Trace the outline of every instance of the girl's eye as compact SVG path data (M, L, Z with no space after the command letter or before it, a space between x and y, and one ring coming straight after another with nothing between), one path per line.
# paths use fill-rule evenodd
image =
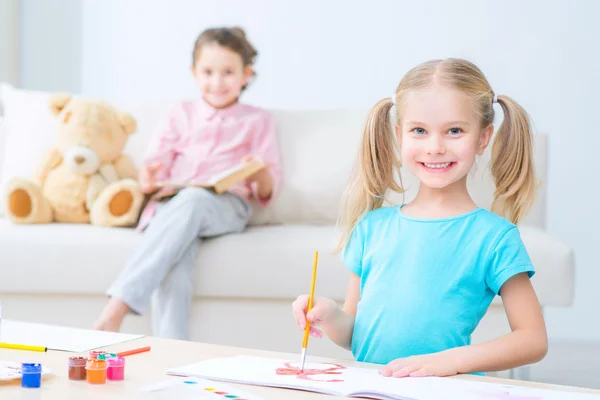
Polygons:
M452 128L447 132L451 135L457 135L461 133L462 133L462 129L460 128Z
M225 70L225 73L224 74L226 75L230 75L234 72L231 70Z
M412 129L412 132L418 135L421 135L425 133L425 130L422 128L417 128L419 127Z
M208 70L204 70L204 74L207 75L211 75L211 72L213 71L206 69Z

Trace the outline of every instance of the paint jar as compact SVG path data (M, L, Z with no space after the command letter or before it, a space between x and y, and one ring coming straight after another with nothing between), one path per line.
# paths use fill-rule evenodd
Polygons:
M96 360L98 355L100 354L104 354L107 352L98 350L92 350L94 351L90 351L88 357L89 359Z
M70 380L86 380L86 365L87 359L84 357L80 357L74 356L69 358L68 365L68 375Z
M105 384L106 382L107 363L104 354L98 354L98 359L88 359L86 363L86 379L89 384Z
M107 370L107 378L110 380L116 381L120 380L124 380L125 361L125 357L114 357L107 360L108 369Z
M42 368L41 364L37 363L23 363L21 368L22 378L22 387L27 388L39 388L41 385L41 376Z

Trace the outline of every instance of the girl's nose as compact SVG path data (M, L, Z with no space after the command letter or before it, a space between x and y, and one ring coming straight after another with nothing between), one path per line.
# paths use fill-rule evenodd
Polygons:
M444 139L441 135L433 134L429 136L429 137L426 143L426 149L428 154L444 154L446 149L445 148L445 143Z
M222 84L224 81L224 76L220 74L215 74L215 78L214 82L217 84Z

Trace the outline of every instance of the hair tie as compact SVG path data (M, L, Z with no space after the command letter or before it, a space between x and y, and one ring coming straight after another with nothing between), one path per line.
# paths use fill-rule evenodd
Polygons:
M492 102L494 103L498 103L498 98L497 94L494 93L493 100Z
M394 106L396 105L396 93L395 93L391 96L392 106Z

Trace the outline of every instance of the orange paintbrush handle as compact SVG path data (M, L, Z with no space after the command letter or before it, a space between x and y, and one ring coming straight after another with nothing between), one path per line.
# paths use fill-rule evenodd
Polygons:
M307 313L312 309L313 305L314 297L314 293L316 281L316 275L318 260L318 251L316 251L314 257L313 269L311 286L310 293L308 301L307 309ZM302 348L307 348L308 341L310 330L310 322L307 320L306 328L305 329L303 341Z
M137 354L148 351L150 351L150 346L146 346L148 347L144 347L130 350L117 353L117 356L122 357Z

